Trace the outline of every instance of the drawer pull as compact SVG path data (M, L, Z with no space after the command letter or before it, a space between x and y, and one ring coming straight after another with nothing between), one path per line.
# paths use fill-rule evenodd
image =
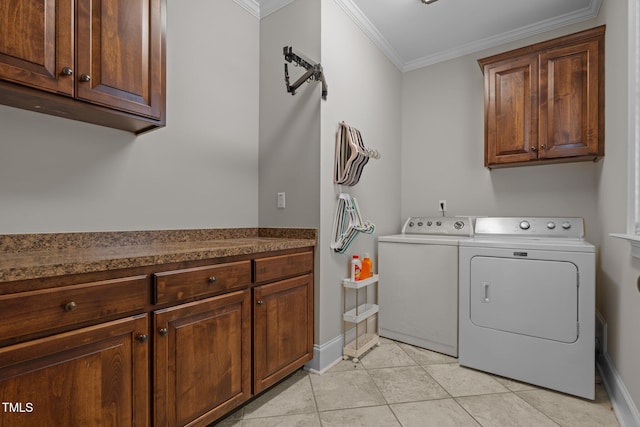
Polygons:
M158 330L160 336L166 336L168 333L168 329L166 328L161 328L160 330L159 328L159 332Z
M76 302L72 301L64 305L64 311L67 312L71 312L77 309L78 305Z
M136 336L136 339L141 343L145 343L147 341L148 337L146 334L140 334Z
M215 283L216 281L216 277L214 276L212 276L208 278L208 282L211 283Z

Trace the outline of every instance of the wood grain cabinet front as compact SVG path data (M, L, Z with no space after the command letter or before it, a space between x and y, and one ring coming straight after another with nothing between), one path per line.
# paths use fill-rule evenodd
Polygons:
M156 304L180 301L195 297L208 296L240 289L248 287L251 283L251 260L243 261L162 272L154 274L154 296Z
M77 426L148 426L150 421L149 397L150 391L149 364L148 316L144 314L101 324L11 346L0 348L0 397L3 407L0 411L0 424L4 427L44 426L60 427Z
M0 311L2 318L0 325L0 342L33 334L43 334L49 331L60 331L66 329L76 328L80 325L110 319L127 314L144 311L148 297L149 279L147 275L133 276L45 289L0 295Z
M313 306L314 302L313 291L313 274L304 275L254 287L254 317L253 321L254 337L254 393L258 393L274 384L300 367L313 358L313 339L314 327Z
M136 134L165 124L165 84L164 10L167 0L0 0L0 103L7 105L130 131Z
M485 166L491 168L535 164L597 160L604 155L604 39L605 27L603 26L478 60L484 74L485 98Z
M251 394L251 291L248 289L155 311L153 316L155 351L154 360L155 426L205 426L249 399Z

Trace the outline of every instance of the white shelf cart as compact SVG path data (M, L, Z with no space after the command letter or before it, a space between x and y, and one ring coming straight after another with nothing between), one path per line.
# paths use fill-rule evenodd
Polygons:
M343 359L346 360L351 357L354 363L359 362L359 357L368 350L376 345L380 345L378 314L379 307L378 302L378 275L376 273L369 278L358 281L353 281L349 279L343 279L343 318L344 340ZM347 302L349 292L355 292L355 306L347 311ZM347 334L352 332L355 328L355 336L347 342ZM369 295L371 290L374 295ZM362 294L364 294L364 299L362 299Z

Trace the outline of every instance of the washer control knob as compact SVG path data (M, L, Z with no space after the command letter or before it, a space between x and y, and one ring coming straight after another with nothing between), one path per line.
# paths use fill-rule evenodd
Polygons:
M413 222L409 222L409 227L413 227L414 225L414 223Z
M456 221L454 224L454 228L457 230L459 230L463 229L465 225L463 221Z
M442 224L442 222L441 221L437 221L436 224L437 226L441 226Z
M425 224L421 221L416 224L420 227L421 227Z
M569 222L563 222L562 227L563 229L568 230L571 228L571 223Z
M524 220L522 221L521 221L519 225L520 229L524 230L528 230L530 227L530 223L528 221Z
M555 229L556 225L555 223L550 221L550 222L547 223L547 228L551 230Z
M427 221L427 226L431 226L432 225L432 221Z

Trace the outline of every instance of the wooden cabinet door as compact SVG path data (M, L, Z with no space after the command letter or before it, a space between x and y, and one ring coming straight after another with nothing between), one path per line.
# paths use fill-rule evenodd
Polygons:
M66 66L72 73L74 65L73 0L0 0L0 79L6 80L53 92L73 95L74 85L74 76L62 74Z
M599 87L600 77L598 40L549 50L540 54L540 158L550 158L593 155L604 155L599 151L600 131Z
M313 292L313 274L306 275L284 280L254 288L254 393L257 393L272 385L300 367L313 358L313 305L314 301Z
M155 353L154 357L155 399L155 426L205 426L251 397L251 303L249 289L156 311L154 315Z
M77 97L88 101L154 118L160 118L164 103L163 94L163 72L162 55L164 31L162 24L161 0L77 0L77 37Z
M510 59L484 66L485 84L485 166L498 165L507 163L522 162L537 158L538 140L538 60L536 55L530 55L519 58Z
M149 422L149 355L147 338L149 317L145 314L7 347L0 349L0 401L5 402L0 412L0 423L3 427L24 426L96 426L147 426Z

